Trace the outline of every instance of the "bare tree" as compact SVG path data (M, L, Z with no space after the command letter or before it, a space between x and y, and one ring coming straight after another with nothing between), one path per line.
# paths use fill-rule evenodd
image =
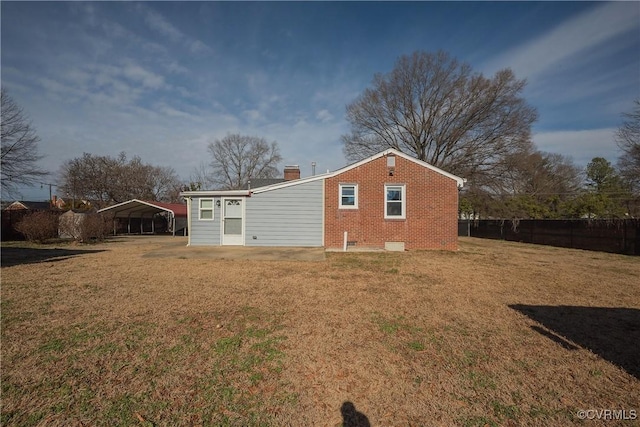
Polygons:
M372 87L367 89L352 103L347 106L347 119L351 125L351 133L342 137L346 157L353 162L388 148L393 148L471 180L480 175L500 176L502 163L507 155L531 148L530 129L537 116L537 111L520 96L526 84L525 80L517 80L511 70L505 69L497 72L493 78L485 78L482 74L474 73L468 64L460 63L445 52L433 53L418 52L400 57L391 73L374 75Z
M2 181L2 190L13 196L17 187L21 185L31 186L48 173L37 166L37 162L43 157L37 153L39 138L24 112L6 92L5 88L1 88L1 162L0 166Z
M471 186L462 190L461 205L467 210L463 213L476 215L515 218L554 218L572 215L567 210L567 205L581 189L583 183L582 172L568 156L535 150L529 150L510 155L505 158L501 177L490 182L484 186Z
M640 190L640 100L636 100L633 111L629 113L623 113L624 119L623 123L616 133L616 139L618 146L622 151L622 155L618 158L618 168L621 174L632 186L633 189L637 194Z
M134 198L145 200L173 202L178 201L180 191L182 184L172 168L154 166L143 163L139 157L135 156L129 161L125 153L120 153L118 157L100 156L84 153L82 157L76 158L65 162L60 169L60 189L73 199L86 199L94 202L101 206L106 206L113 203L119 203Z
M251 178L275 178L279 173L277 166L282 159L276 142L269 143L263 138L234 134L230 134L219 140L216 140L208 145L208 149L212 157L212 180L215 186L225 189L243 189Z
M581 187L583 182L581 170L573 162L571 158L559 154L534 150L529 152L515 154L508 157L506 163L508 167L499 182L502 188L496 189L496 193L512 195L521 195L525 194L536 197L543 198L554 196L565 199L574 195Z
M209 168L205 162L200 162L198 166L193 169L191 174L189 178L189 182L187 186L189 190L193 191L198 190L203 190L210 189L215 187L215 183Z

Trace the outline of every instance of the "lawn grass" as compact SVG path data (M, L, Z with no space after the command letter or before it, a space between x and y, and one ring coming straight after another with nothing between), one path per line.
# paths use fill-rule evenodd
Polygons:
M157 258L142 257L162 245L162 240L127 240L98 245L66 247L64 253L47 246L29 245L29 251L48 250L32 258L14 251L3 257L1 313L2 426L66 425L129 426L221 425L225 426L342 425L341 407L348 401L374 425L540 426L598 425L598 421L578 419L579 409L640 410L640 392L638 344L640 327L640 261L634 257L477 239L461 239L459 252L413 251L402 253L328 253L326 262L219 260L191 256L185 247L172 256ZM622 425L638 425L638 421L628 420Z

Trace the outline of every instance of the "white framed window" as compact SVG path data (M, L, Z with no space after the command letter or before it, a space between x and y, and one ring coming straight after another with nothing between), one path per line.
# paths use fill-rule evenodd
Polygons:
M214 220L214 199L199 199L199 220Z
M389 219L405 219L406 203L406 196L405 185L395 184L385 185L385 209L384 218Z
M358 184L339 184L339 209L358 209Z

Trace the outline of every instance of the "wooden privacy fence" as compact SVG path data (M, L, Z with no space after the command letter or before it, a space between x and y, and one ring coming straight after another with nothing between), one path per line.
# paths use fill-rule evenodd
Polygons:
M459 220L459 236L467 236L539 244L563 247L617 253L631 255L640 255L640 219L610 220L581 220Z

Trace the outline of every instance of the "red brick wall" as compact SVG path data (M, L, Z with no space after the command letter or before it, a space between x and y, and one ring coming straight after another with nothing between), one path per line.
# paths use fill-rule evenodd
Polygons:
M393 176L389 176L386 157L382 157L325 180L325 248L341 248L343 244L343 232L348 231L348 241L357 241L356 246L371 247L384 247L385 242L405 242L405 249L434 249L457 250L458 189L456 181L401 157L396 156ZM405 184L406 219L385 219L385 184ZM339 209L339 187L341 183L358 183L358 210Z

